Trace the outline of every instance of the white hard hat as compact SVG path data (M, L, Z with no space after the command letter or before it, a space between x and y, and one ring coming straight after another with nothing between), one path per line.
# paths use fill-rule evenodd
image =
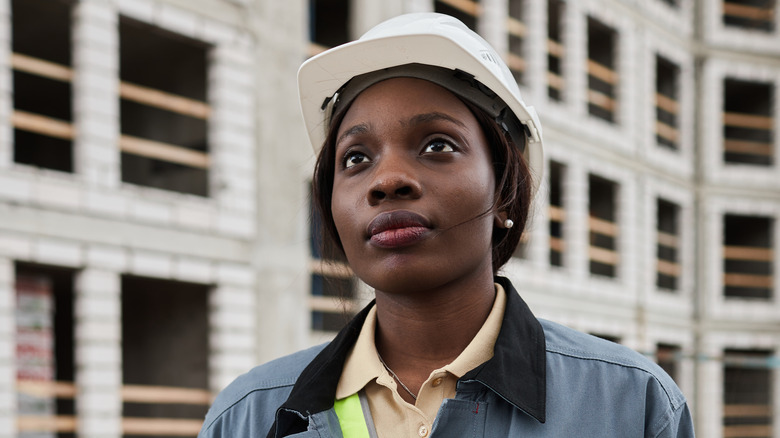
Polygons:
M328 50L307 60L300 68L298 74L299 93L304 121L313 147L317 150L324 144L335 105L343 109L363 90L374 83L393 77L417 77L432 81L480 107L493 117L514 139L515 144L522 148L532 174L532 193L536 192L543 172L542 133L540 122L533 107L525 105L514 77L502 59L486 41L458 20L450 16L436 13L414 13L395 17L374 27L357 40Z

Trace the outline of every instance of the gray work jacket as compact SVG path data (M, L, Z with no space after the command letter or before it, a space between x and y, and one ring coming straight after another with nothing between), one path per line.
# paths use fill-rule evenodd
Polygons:
M474 437L590 437L607 438L654 437L694 437L694 431L685 398L670 377L654 363L630 349L535 317L507 279L497 277L507 293L507 306L492 358L458 380L455 398L445 400L438 411L429 438ZM236 379L218 396L207 415L199 438L297 437L340 438L342 434L333 406L336 387L347 355L359 333L370 305L354 318L331 343L299 352L257 367Z

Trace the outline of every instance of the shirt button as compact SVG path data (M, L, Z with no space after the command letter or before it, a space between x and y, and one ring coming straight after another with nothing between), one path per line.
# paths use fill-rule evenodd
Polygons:
M432 382L432 386L434 387L438 387L442 382L444 380L440 377L437 377L439 378L435 378Z
M425 425L421 425L418 430L418 432L419 436L423 438L427 436L428 434L428 430L426 426Z

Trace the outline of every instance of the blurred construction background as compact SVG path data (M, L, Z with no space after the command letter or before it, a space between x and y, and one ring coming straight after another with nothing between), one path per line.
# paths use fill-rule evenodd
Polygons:
M780 99L780 18L773 0L0 0L0 438L195 436L212 396L240 373L267 360L328 339L372 295L339 260L323 260L316 244L320 230L310 222L309 182L314 158L299 117L295 76L299 63L317 52L355 38L376 23L404 12L437 11L457 16L495 45L515 74L526 101L537 108L545 130L546 170L526 239L505 270L537 315L632 347L660 363L685 391L701 437L780 437L780 256Z

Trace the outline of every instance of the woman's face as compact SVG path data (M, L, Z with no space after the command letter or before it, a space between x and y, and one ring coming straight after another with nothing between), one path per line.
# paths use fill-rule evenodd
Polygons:
M494 215L491 211L495 195L495 181L488 144L478 122L466 106L449 91L428 81L410 78L396 78L383 81L368 88L355 99L338 129L336 141L332 215L348 260L356 275L372 287L387 293L405 293L442 286L475 275L492 275L491 242Z

